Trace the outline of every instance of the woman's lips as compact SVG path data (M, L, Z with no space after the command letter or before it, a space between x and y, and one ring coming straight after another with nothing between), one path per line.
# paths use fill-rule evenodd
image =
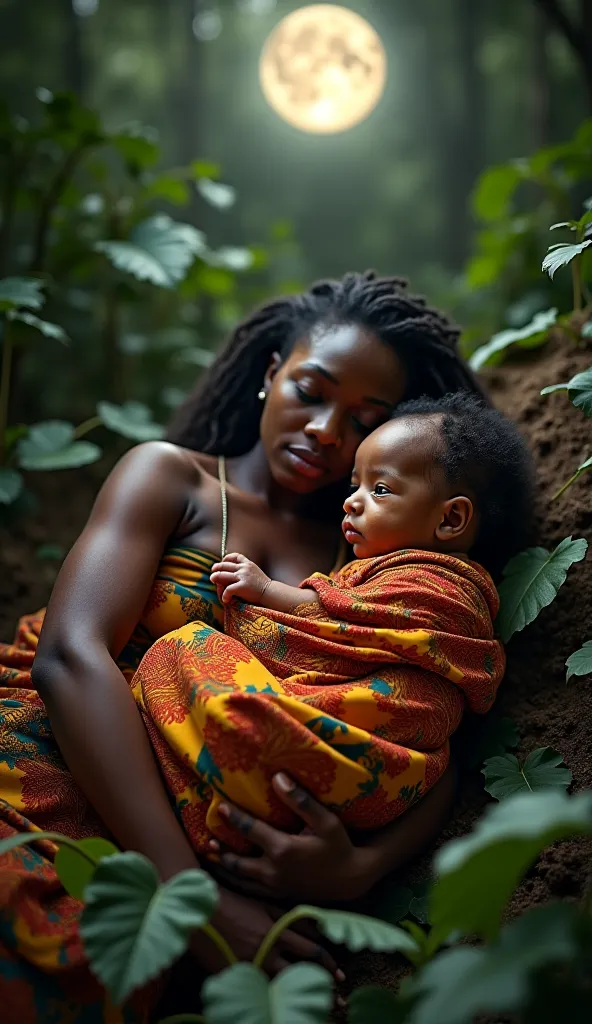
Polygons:
M295 471L301 475L315 479L322 477L327 472L327 466L323 459L310 450L303 447L287 447L287 453L291 464Z
M350 545L357 543L364 538L360 531L354 528L349 520L345 519L342 524L342 528L345 538Z

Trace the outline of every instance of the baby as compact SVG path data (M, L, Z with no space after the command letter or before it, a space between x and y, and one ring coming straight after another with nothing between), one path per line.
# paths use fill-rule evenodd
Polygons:
M274 580L242 554L231 554L213 566L211 577L225 606L225 634L203 623L191 623L158 640L144 657L134 678L133 690L179 813L197 852L205 851L213 834L237 848L237 841L217 812L226 799L286 830L297 824L270 784L275 772L285 771L354 828L377 828L392 820L426 792L444 772L449 758L449 741L467 707L481 714L491 709L505 666L503 649L493 630L499 600L491 577L528 541L532 503L532 474L528 450L513 424L471 396L456 394L437 400L424 399L400 405L392 419L368 436L358 448L350 497L344 503L343 533L356 558L330 577L316 572L296 588ZM165 688L167 697L164 717L161 696Z

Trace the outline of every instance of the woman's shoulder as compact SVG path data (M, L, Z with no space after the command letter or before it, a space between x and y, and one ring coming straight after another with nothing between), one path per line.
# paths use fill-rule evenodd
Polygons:
M158 472L159 476L163 473L170 477L190 479L193 484L200 481L203 476L217 476L217 462L216 457L193 451L164 440L155 440L141 443L133 447L119 460L114 470L117 474L135 469Z

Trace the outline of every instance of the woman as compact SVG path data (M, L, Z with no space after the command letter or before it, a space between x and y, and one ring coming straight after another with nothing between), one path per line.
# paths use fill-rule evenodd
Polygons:
M0 835L35 825L68 831L73 835L110 833L121 847L140 851L154 862L163 880L195 865L196 857L174 813L127 683L152 640L196 618L221 626L221 611L208 575L221 550L241 550L276 578L293 585L315 570L329 572L339 560L340 511L358 444L404 398L478 387L455 351L458 333L444 317L407 293L404 282L367 273L315 285L308 293L271 302L241 324L178 416L165 443L142 444L126 454L104 484L84 531L64 563L50 601L31 673L32 690L2 690L0 727ZM355 847L336 818L280 776L275 781L277 793L309 826L303 836L285 836L229 807L229 823L247 832L264 853L260 859L232 859L231 866L257 894L304 900L336 900L361 896L382 876L414 855L438 831L452 798L450 772L419 805L365 846ZM13 975L53 1004L80 999L90 991L76 927L79 906L58 888L51 866L53 851L47 847L34 857L6 859L0 868L0 917L9 923L0 933L0 984L4 1005L16 989L1 964L3 953ZM224 889L214 922L241 958L249 959L271 923L270 910L242 895ZM0 660L9 666L0 683L26 685L40 620L29 620L19 648L6 648ZM321 957L315 942L287 931L268 966L272 974L291 960ZM205 969L216 969L219 961L205 936L197 935L193 949ZM49 1020L31 1004L19 1020ZM221 498L220 472L227 477L227 510ZM44 954L37 949L36 935L44 934ZM39 883L30 889L31 870Z

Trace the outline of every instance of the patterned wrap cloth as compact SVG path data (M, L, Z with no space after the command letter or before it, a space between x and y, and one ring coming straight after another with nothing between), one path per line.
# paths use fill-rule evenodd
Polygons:
M302 585L314 587L323 605L320 613L305 605L299 617L232 603L226 614L226 635L222 634L223 613L208 575L217 556L178 546L165 553L141 620L117 662L138 702L165 779L185 829L198 853L212 833L230 840L215 810L222 794L287 830L295 823L269 787L272 773L283 768L354 828L377 827L400 814L441 776L449 757L448 741L467 706L480 713L491 708L504 668L504 652L492 633L498 598L489 574L472 562L416 551L351 563L332 579L316 574ZM32 1024L125 1024L147 1021L154 992L143 992L123 1010L113 1008L88 970L78 930L81 904L62 890L53 867L56 847L47 841L0 856L0 1003L5 1021ZM30 671L43 618L42 613L22 619L14 645L0 645L0 837L43 829L58 830L75 838L109 834L68 772L54 740L43 703L31 686Z
M224 798L287 831L298 823L274 793L270 782L275 771L284 770L354 829L378 828L400 815L438 780L449 762L449 738L459 725L465 707L482 714L491 708L505 667L504 653L491 625L499 604L492 580L480 566L446 555L414 550L353 562L331 578L316 573L301 584L317 591L321 607L304 603L293 615L235 602L226 607L225 636L202 622L191 623L158 640L143 658L131 684L164 775L195 849L205 851L212 833L240 850L239 840L225 826L216 809Z

